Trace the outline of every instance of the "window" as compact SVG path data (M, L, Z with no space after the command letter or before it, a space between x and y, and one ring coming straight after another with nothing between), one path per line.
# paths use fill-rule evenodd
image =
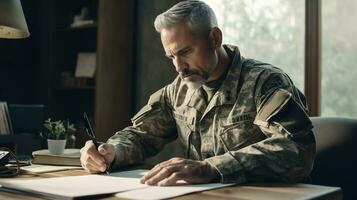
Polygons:
M300 90L304 92L304 58L305 24L305 1L301 0L292 0L288 1L284 0L227 0L203 0L213 9L216 14L219 26L223 32L223 42L227 44L231 44L239 46L242 56L255 59L272 64L284 70L291 78Z
M356 87L357 83L357 42L356 38L357 28L356 24L357 14L357 2L353 0L335 1L337 0L323 0L321 10L322 14L321 16L322 36L321 69L321 112L322 116L338 116L357 117L357 91Z

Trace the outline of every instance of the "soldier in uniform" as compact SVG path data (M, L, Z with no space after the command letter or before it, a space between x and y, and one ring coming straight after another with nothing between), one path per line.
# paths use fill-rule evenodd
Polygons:
M287 74L272 65L255 60L242 57L237 46L222 45L222 32L218 27L215 15L211 8L203 2L192 0L180 2L156 17L155 28L160 34L162 43L167 57L172 60L176 70L179 74L173 82L151 95L148 102L132 119L132 125L116 133L97 149L91 141L87 141L81 152L81 162L84 169L91 173L102 172L109 166L114 168L137 163L158 153L167 143L179 138L185 146L187 154L186 158L173 158L156 165L140 181L145 184L162 186L179 184L183 181L187 183L204 183L218 181L225 183L241 183L249 181L274 181L297 182L309 176L315 156L315 141L312 131L312 125L307 114L307 106L304 95L296 88Z

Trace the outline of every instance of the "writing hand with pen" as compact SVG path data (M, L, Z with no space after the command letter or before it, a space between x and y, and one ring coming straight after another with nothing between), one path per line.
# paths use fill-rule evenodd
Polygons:
M107 172L108 174L108 170L110 165L113 161L115 157L115 150L113 145L104 143L99 145L97 142L96 138L90 124L87 116L85 112L84 114L84 118L86 129L87 129L87 133L91 139L87 141L85 145L80 151L81 155L80 159L82 167L88 172L90 173L94 173Z

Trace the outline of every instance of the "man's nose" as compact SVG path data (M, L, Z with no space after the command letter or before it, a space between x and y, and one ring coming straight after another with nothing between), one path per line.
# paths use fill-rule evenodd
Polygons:
M184 69L188 67L186 62L182 59L178 57L175 57L173 61L173 63L177 72L179 73L183 71Z

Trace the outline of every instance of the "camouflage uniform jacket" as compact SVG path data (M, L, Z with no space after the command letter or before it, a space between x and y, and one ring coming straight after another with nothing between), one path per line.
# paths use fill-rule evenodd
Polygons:
M238 48L233 46L224 46L227 52L233 60L230 65L225 79L218 90L207 104L204 97L202 88L195 90L189 88L179 76L170 84L151 95L147 105L142 108L132 119L133 125L118 132L108 140L108 143L114 144L116 149L116 157L112 165L114 168L124 165L136 163L159 152L165 144L179 137L186 147L188 159L205 160L217 169L221 176L221 183L233 182L238 183L249 181L281 181L296 182L309 175L313 163L315 152L315 141L312 131L312 125L307 115L307 108L305 99L286 74L279 69L268 64L254 60L241 57Z

